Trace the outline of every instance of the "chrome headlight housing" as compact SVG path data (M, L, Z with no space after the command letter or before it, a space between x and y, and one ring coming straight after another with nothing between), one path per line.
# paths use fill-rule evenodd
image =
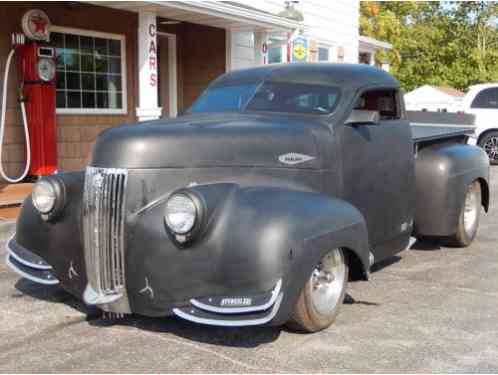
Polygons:
M31 198L33 205L40 214L44 220L50 220L56 217L61 212L65 205L66 199L66 191L64 183L58 178L54 176L44 178L35 184L32 191Z
M182 193L173 193L168 199L166 203L165 216L165 220L168 227L175 235L187 235L194 227L198 219L198 209L196 204L192 198L186 194Z
M55 206L57 198L57 193L54 185L49 182L45 180L43 180L36 183L33 188L32 195L32 201L34 206L39 212L43 214L47 214L52 211Z

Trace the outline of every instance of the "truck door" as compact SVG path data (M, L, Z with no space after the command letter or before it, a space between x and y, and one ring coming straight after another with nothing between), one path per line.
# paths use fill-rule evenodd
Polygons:
M379 111L379 123L345 124L343 128L342 152L344 197L361 211L366 219L369 235L369 240L376 260L380 260L401 250L405 247L410 237L413 221L415 202L414 164L413 145L410 125L404 118L399 91L395 89L377 89L364 91L356 102L355 110Z

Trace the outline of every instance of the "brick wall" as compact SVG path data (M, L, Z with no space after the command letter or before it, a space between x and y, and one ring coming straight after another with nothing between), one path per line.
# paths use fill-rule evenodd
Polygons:
M58 3L47 2L31 3L24 2L16 3L2 2L0 6L0 69L3 75L7 55L11 49L10 40L10 33L21 31L20 21L23 15L28 9L37 8L46 11L53 25L119 34L124 34L126 38L126 62L127 70L126 74L128 95L127 99L128 107L128 115L57 115L58 151L59 169L65 171L81 169L86 165L90 150L98 134L105 129L122 123L135 121L135 116L137 84L137 35L138 19L135 13L115 10L103 7L77 3L62 2ZM22 125L20 113L17 102L17 74L13 65L11 72L8 91L7 117L3 153L3 161L5 169L10 175L15 176L22 172L25 160L25 151Z

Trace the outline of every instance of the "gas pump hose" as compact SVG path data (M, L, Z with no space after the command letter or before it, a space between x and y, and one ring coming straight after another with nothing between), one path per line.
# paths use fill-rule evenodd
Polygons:
M12 49L8 56L6 63L4 75L2 95L2 105L0 125L0 174L3 179L10 183L17 183L23 180L27 176L31 163L31 156L30 137L24 100L20 100L21 111L26 144L26 165L22 174L16 178L12 178L7 176L3 168L2 157L2 153L5 130L6 113L7 101L8 79L11 61L15 53L15 49Z

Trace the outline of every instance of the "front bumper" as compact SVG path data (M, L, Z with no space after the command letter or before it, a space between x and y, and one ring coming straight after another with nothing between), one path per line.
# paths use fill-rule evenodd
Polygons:
M201 300L191 299L190 306L186 306L181 308L174 308L173 313L177 316L186 320L202 324L221 326L247 326L262 325L270 322L278 313L283 297L283 293L281 292L282 280L279 280L272 291L255 296L235 297L209 297ZM233 304L238 306L224 307L227 304Z
M7 249L6 264L15 272L21 276L34 282L46 285L55 285L59 284L59 281L52 272L52 267L42 259L42 258L28 250L20 246L12 239L7 242L6 249Z
M242 326L264 325L272 321L279 311L283 298L281 278L271 291L251 295L223 296L217 296L194 299L190 299L187 304L169 309L165 307L165 315L173 314L181 318L195 323L219 326L229 326L233 327ZM52 266L39 256L21 246L12 238L6 245L7 251L6 264L17 274L34 282L45 285L56 285L60 283L53 272ZM149 284L140 291L154 298L154 290ZM76 270L69 268L69 278L77 276ZM83 299L86 303L100 307L98 303L89 303L88 297Z

